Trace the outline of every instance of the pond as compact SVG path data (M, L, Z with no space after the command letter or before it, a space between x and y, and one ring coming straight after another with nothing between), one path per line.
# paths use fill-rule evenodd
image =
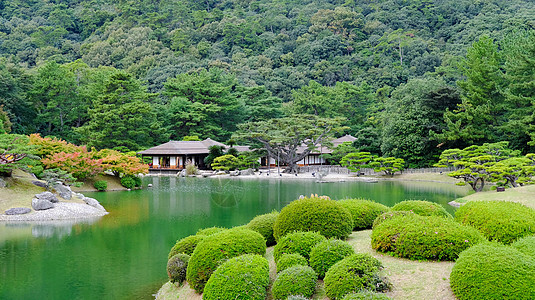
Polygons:
M145 177L144 184L152 183L154 187L127 192L85 193L90 197L98 199L111 213L105 217L81 222L48 222L28 224L0 224L0 299L149 299L167 279L165 270L167 254L176 240L195 233L198 229L213 226L230 227L245 224L256 215L278 210L301 195L329 195L332 199L355 198L371 199L389 206L406 199L428 200L442 204L452 213L454 209L446 204L450 201L467 194L467 188L437 183L384 181L372 183L350 181L346 182L317 183L312 180L262 179L216 179L161 177Z

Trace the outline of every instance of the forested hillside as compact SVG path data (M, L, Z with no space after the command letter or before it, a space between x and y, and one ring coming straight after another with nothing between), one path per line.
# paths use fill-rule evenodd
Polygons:
M139 0L0 0L0 118L4 131L21 134L39 133L94 147L139 150L166 141L193 135L227 141L240 123L267 120L299 113L314 114L323 117L345 117L346 132L358 138L354 146L362 151L404 158L413 166L425 166L435 162L443 149L507 140L513 148L528 152L535 151L535 2L527 0L305 0L301 1L207 0L203 1Z

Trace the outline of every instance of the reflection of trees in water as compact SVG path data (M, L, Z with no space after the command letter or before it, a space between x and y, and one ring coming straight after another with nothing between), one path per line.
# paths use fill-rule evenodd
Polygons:
M27 228L31 228L31 234L33 237L48 238L56 237L60 238L72 235L73 227L77 225L85 224L89 225L93 224L103 217L92 217L90 218L67 220L39 221L25 222L7 223L4 225L13 231L18 230L22 232L28 232Z

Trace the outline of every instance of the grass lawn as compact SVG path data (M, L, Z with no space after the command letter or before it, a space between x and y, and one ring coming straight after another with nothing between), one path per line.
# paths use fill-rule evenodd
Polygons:
M369 253L381 261L385 268L383 272L393 284L393 290L386 294L394 299L437 299L446 300L455 298L449 286L449 276L454 263L450 262L420 261L415 261L393 257L376 252L371 247L370 230L365 230L352 233L347 241L358 253ZM196 294L192 289L190 289L187 283L180 287L174 284L168 282L162 286L157 299L161 300L176 299L202 299L201 295ZM273 246L267 249L266 257L270 263L270 278L272 283L276 275L275 271L276 267L273 258ZM327 300L323 286L323 281L319 280L316 291L312 299ZM273 299L269 294L267 300Z
M493 201L505 201L518 202L535 209L535 185L529 185L515 188L509 188L502 192L490 191L476 193L454 200L459 203L464 203L468 201L482 201L486 200Z

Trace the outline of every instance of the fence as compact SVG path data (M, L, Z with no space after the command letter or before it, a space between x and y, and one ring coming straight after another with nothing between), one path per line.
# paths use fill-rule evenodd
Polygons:
M298 168L298 173L313 173L311 172L324 173L349 174L354 173L345 167L329 165L314 165L312 166L303 166ZM428 168L406 169L400 173L410 174L415 173L434 173L449 172L455 169L452 167L448 167L446 168ZM370 176L377 175L383 175L383 172L376 172L370 168L364 168L359 171L360 175L366 175Z

